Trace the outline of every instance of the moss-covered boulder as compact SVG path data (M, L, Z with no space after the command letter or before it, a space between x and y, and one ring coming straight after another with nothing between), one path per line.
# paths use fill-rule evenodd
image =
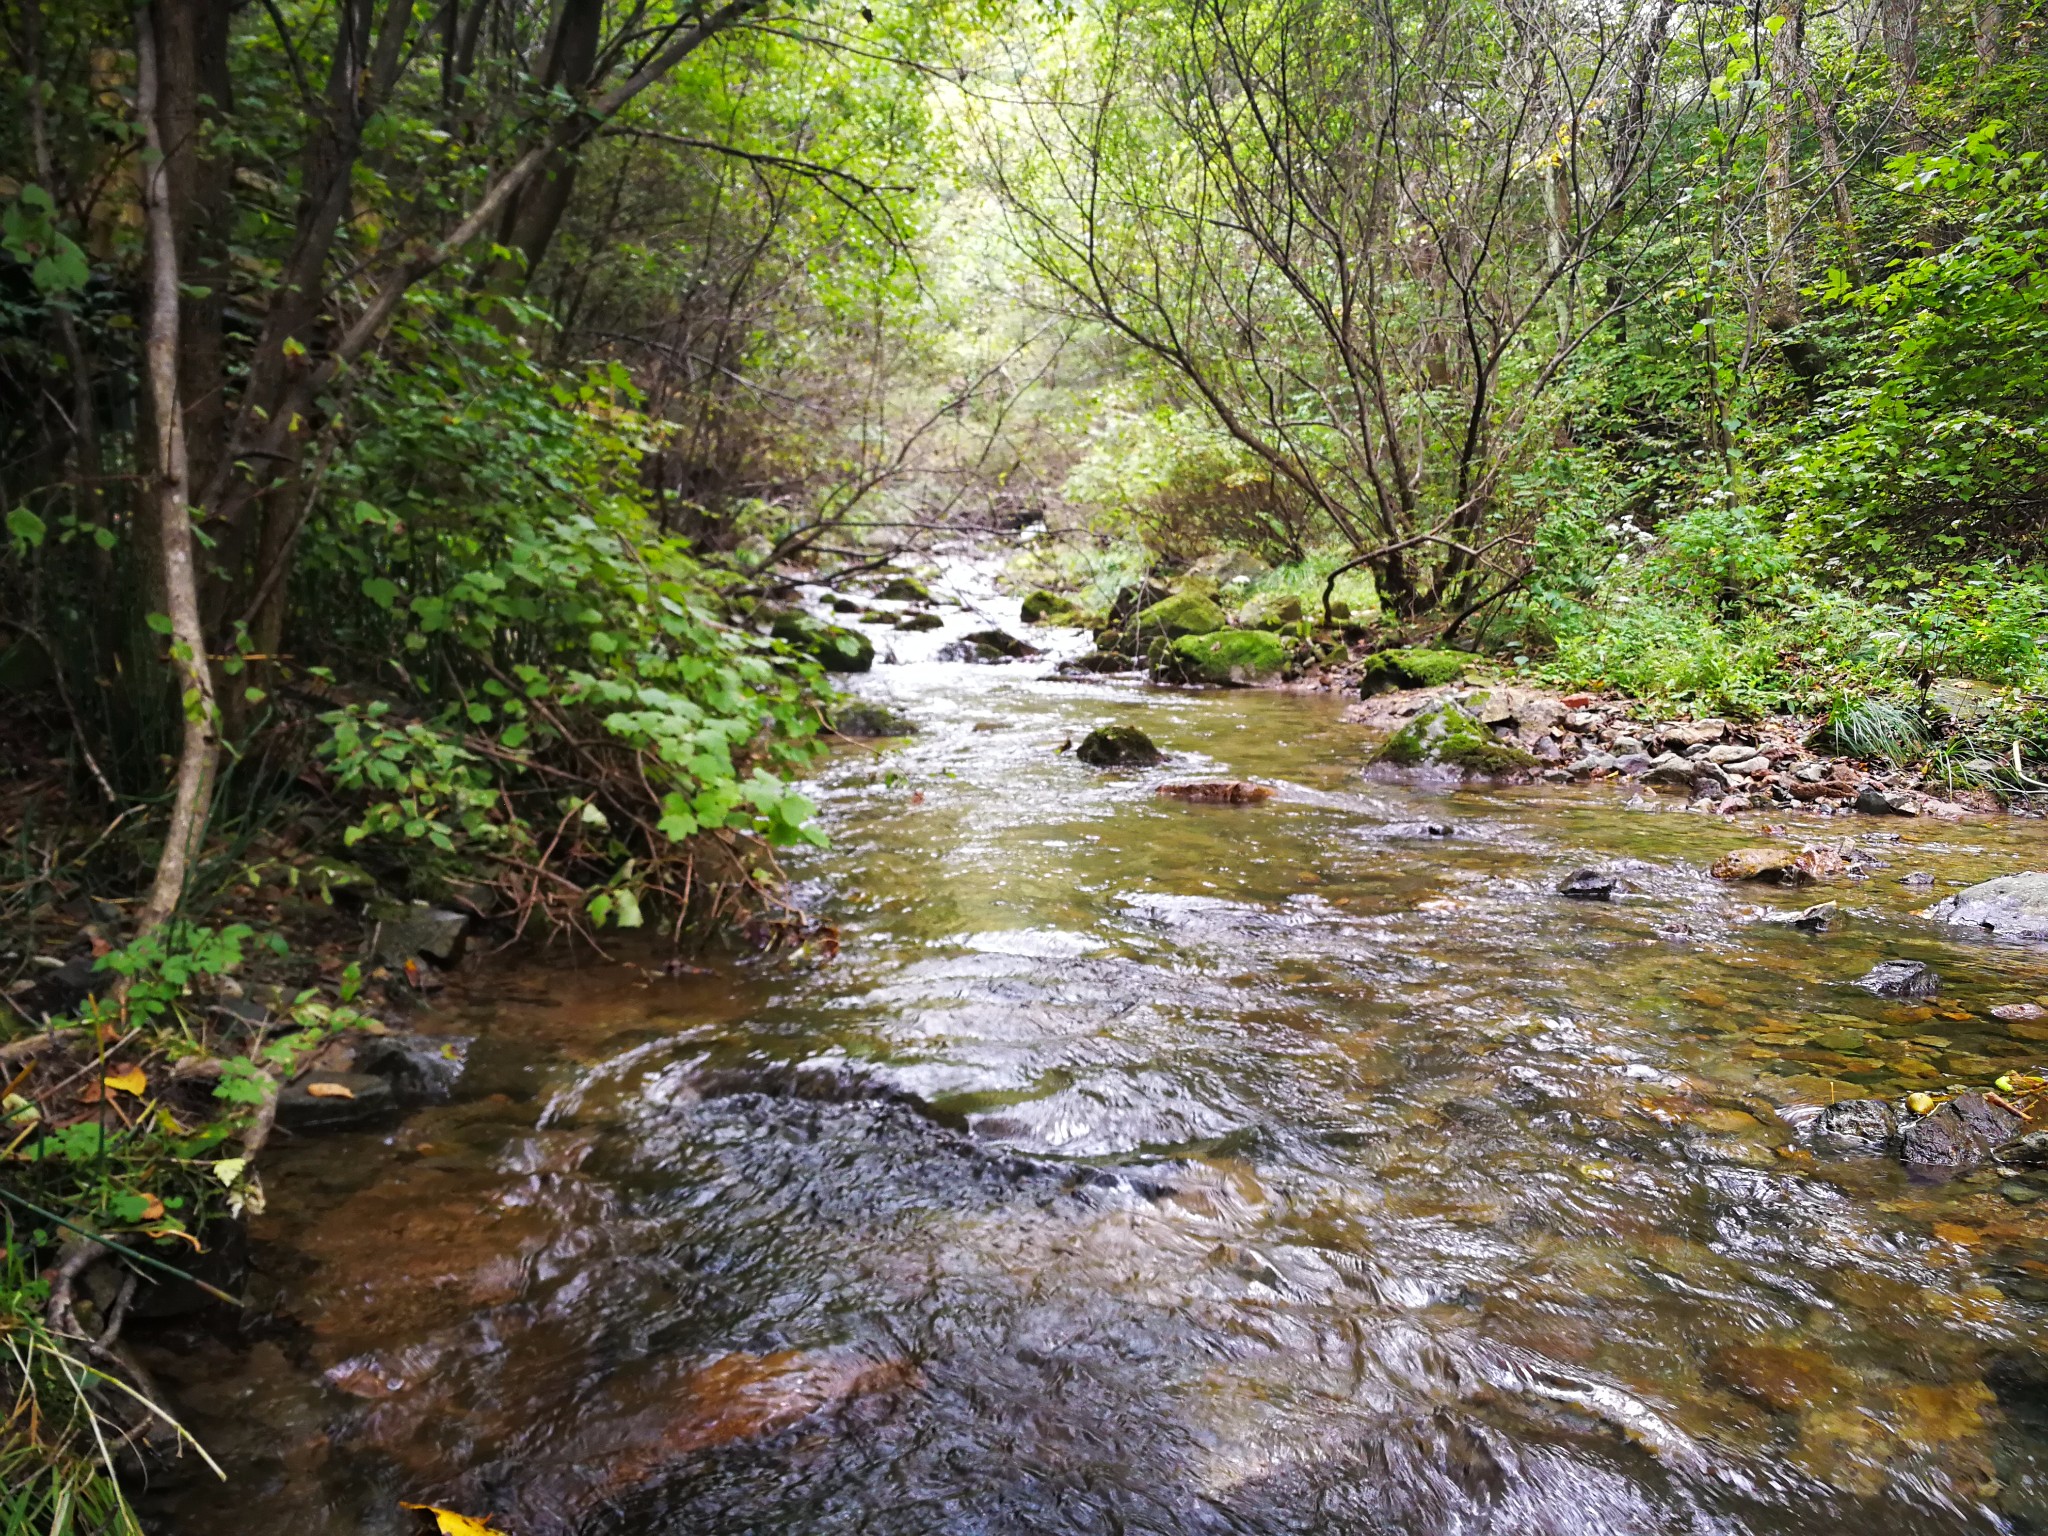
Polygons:
M1447 698L1425 708L1387 739L1373 756L1373 762L1403 767L1441 766L1479 775L1500 775L1540 766L1539 760L1511 743L1496 739L1471 713Z
M1136 624L1141 635L1161 635L1170 640L1192 635L1208 634L1224 628L1226 623L1224 614L1211 599L1198 593L1183 592L1152 604L1137 615Z
M1304 614L1301 601L1297 596L1281 593L1261 593L1248 600L1237 613L1234 621L1239 627L1247 629L1271 630L1300 623Z
M1096 767L1148 766L1159 763L1162 753L1144 732L1132 726L1116 725L1091 730L1075 750L1075 756L1083 763Z
M1026 595L1021 606L1021 620L1029 624L1048 624L1071 625L1078 623L1080 615L1077 606L1066 597L1041 589Z
M874 649L871 641L859 631L829 624L801 611L788 611L777 616L770 631L774 637L812 656L828 672L851 673L869 670L873 663Z
M931 602L931 594L925 585L914 577L899 575L892 578L877 590L876 596L884 600Z
M1244 686L1275 681L1284 673L1288 658L1288 646L1279 637L1262 630L1225 630L1207 634L1186 636L1171 642L1160 670L1190 682Z
M1367 658L1361 680L1361 695L1365 697L1407 689L1439 686L1457 681L1464 675L1466 668L1479 658L1463 651L1416 648L1398 648L1378 652Z
M944 622L939 615L926 611L911 611L903 614L895 620L895 628L907 631L929 631L941 629Z
M842 702L832 713L832 728L839 736L864 739L904 737L918 733L917 724L906 716L882 704L867 700L849 699Z

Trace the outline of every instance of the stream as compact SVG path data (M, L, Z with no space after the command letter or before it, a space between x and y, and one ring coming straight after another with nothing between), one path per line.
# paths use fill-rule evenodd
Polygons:
M855 685L921 724L911 741L839 750L813 786L834 846L788 861L804 905L840 930L837 958L721 960L683 977L555 953L455 978L420 1027L473 1041L457 1095L392 1127L272 1144L250 1247L257 1305L247 1339L157 1348L150 1361L229 1481L189 1468L142 1496L150 1529L179 1536L382 1536L421 1528L401 1499L487 1514L514 1536L769 1533L1763 1533L2048 1531L2048 1202L1988 1171L1924 1183L1891 1161L1815 1158L1797 1126L1831 1099L1990 1079L2048 1056L2048 1026L2001 1023L1992 1005L2048 995L2048 951L1952 939L1913 913L1954 886L2048 864L2043 822L1685 814L1681 798L1572 786L1450 788L1367 779L1365 738L1330 694L1183 691L1052 675L1052 659L980 666L927 660L947 638L1017 614L965 566L943 631L869 630L892 657ZM1814 894L1721 884L1705 873L1719 852L1765 841L1765 820L1802 839L1855 837L1876 865ZM1140 725L1170 754L1159 769L1096 772L1056 749L1109 722ZM1884 958L1927 960L1946 983L1933 1003L1888 1002L1849 984ZM1272 785L1266 804L1189 804L1156 795L1158 783L1214 775ZM1632 892L1611 905L1557 898L1567 872L1623 860ZM1833 895L1843 914L1823 936L1766 920Z

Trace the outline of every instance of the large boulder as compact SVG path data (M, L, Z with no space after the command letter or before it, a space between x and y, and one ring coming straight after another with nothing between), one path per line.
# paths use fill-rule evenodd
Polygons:
M1159 673L1186 681L1218 685L1251 685L1278 680L1285 668L1289 651L1283 641L1269 632L1254 630L1226 630L1185 637L1173 641L1162 661Z
M874 654L873 643L859 631L829 624L801 611L787 611L776 618L771 630L773 637L813 657L827 672L846 673L866 671L872 666Z
M1539 760L1516 746L1496 739L1466 710L1446 698L1423 709L1382 744L1371 761L1402 767L1440 766L1480 775L1498 775L1539 766Z
M1463 677L1466 667L1478 658L1466 652L1417 648L1397 648L1378 652L1366 659L1361 679L1361 697L1370 697L1383 693L1415 688L1434 687L1454 682Z
M1096 767L1148 766L1158 763L1162 757L1160 750L1144 732L1133 726L1114 725L1091 730L1075 750L1075 756L1083 763Z
M2048 872L2030 872L1999 877L1980 883L1934 904L1921 914L1955 927L1976 929L2002 938L2048 941Z
M1171 640L1193 635L1205 635L1224 628L1226 621L1222 612L1210 598L1199 593L1183 592L1155 603L1138 613L1136 621L1140 635L1160 635Z

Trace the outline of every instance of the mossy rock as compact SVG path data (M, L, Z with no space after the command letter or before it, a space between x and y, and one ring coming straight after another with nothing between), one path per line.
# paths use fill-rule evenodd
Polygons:
M1187 681L1217 685L1252 685L1277 680L1285 670L1290 649L1279 637L1262 630L1227 630L1203 635L1186 636L1172 642L1161 671L1170 670Z
M892 578L876 591L876 597L886 600L927 602L931 601L931 594L925 585L914 577L899 575Z
M918 730L917 725L906 716L881 704L867 700L851 699L841 704L832 716L832 728L839 735L852 738L890 738L914 735Z
M812 656L827 672L850 673L869 670L873 663L874 649L871 641L858 631L826 623L807 613L792 611L777 615L771 630L773 637Z
M1029 624L1075 624L1079 617L1079 610L1071 600L1063 596L1041 589L1032 592L1024 598L1021 607L1021 620Z
M1144 732L1132 726L1116 725L1091 730L1075 750L1076 759L1093 767L1147 766L1159 763L1162 753Z
M1447 698L1425 709L1387 739L1371 760L1403 767L1444 766L1479 775L1500 775L1539 766L1539 760L1512 744L1495 739L1474 716Z
M930 631L942 628L944 622L939 615L928 612L908 612L896 619L894 627L907 631Z
M1398 648L1379 652L1367 658L1361 682L1361 695L1366 697L1399 690L1439 686L1460 680L1469 665L1479 659L1470 653L1453 650L1436 650L1420 648Z
M1280 593L1263 593L1250 598L1238 612L1234 622L1242 629L1273 630L1299 624L1303 617L1302 602L1296 595Z
M1198 593L1184 592L1169 597L1146 608L1137 615L1136 623L1141 634L1162 635L1169 639L1212 633L1225 627L1225 616L1211 599Z

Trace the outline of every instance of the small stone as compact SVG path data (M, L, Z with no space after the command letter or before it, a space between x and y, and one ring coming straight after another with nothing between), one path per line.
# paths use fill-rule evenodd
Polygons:
M1132 726L1114 725L1090 731L1075 750L1076 758L1087 765L1098 767L1147 766L1159 763L1162 753L1144 732Z
M1880 997L1922 998L1935 996L1940 991L1940 978L1925 962L1906 960L1887 960L1879 963L1855 981L1855 985Z
M1645 748L1644 744L1638 737L1623 734L1615 736L1610 743L1610 751L1618 756L1643 752Z
M1621 884L1613 875L1594 868L1576 870L1564 880L1557 889L1558 895L1575 900L1612 902Z
M1897 1131L1896 1115L1890 1105L1879 1099L1857 1098L1830 1105L1814 1120L1812 1139L1817 1148L1834 1152L1879 1155L1889 1150Z
M1724 764L1724 771L1731 775L1740 775L1750 777L1767 773L1770 768L1769 758L1758 755Z
M1390 823L1384 830L1388 836L1446 838L1455 835L1455 824L1438 821L1415 821L1409 822Z
M2017 1205L2027 1205L2037 1202L2042 1198L2043 1192L2035 1187L2017 1180L2008 1180L1999 1185L1999 1193L2008 1201Z
M1900 877L1900 883L1913 888L1930 888L1934 882L1934 876L1928 871L1912 871Z
M1825 933L1831 926L1838 913L1838 903L1828 900L1776 919L1783 924L1808 933Z
M2048 1017L2048 1009L2029 1000L1995 1005L1989 1011L1992 1017L2008 1021L2029 1021Z
M1819 763L1808 761L1800 764L1792 770L1794 778L1803 783L1814 784L1823 781L1826 776L1826 771Z
M1732 743L1724 743L1708 747L1704 753L1704 760L1717 766L1726 766L1747 760L1754 755L1754 748L1744 744Z
M1820 1049L1844 1053L1864 1053L1868 1047L1868 1037L1863 1031L1845 1028L1822 1031L1812 1037L1812 1043Z
M1871 815L1891 815L1910 816L1917 815L1917 810L1909 797L1885 790L1875 785L1865 785L1859 792L1854 803L1858 812Z
M406 906L391 902L371 908L370 915L377 925L372 946L382 963L398 967L411 958L424 956L445 965L459 959L469 922L467 914L432 908L422 904Z

